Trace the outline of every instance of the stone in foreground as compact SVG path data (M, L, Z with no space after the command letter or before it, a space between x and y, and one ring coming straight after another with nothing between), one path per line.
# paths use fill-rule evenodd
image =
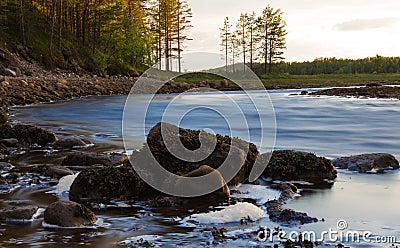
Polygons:
M147 142L148 149L143 149L138 153L134 154L131 161L140 161L140 163L147 163L142 159L149 155L144 154L149 149L152 155L158 162L164 168L172 173L179 175L183 175L197 169L203 165L208 165L216 170L225 162L228 164L239 164L238 172L234 178L228 182L229 186L247 182L251 170L259 153L255 145L237 138L231 138L227 136L215 135L197 130L184 129L168 123L159 123L150 130L148 135ZM187 150L186 154L195 151L196 154L204 155L203 159L193 159L191 162L184 159L177 158L176 154L181 155L183 150ZM204 147L210 145L209 149L202 150L202 143ZM229 169L237 169L232 167ZM167 148L166 144L170 146ZM229 154L229 161L227 159Z
M186 177L200 177L214 172L216 173L212 180L215 180L219 182L220 186L220 188L213 192L204 196L199 197L195 197L197 198L196 200L204 201L209 202L209 201L216 202L221 202L226 200L229 199L230 195L230 190L220 172L211 167L207 165L204 165L199 168L195 170L184 175ZM191 185L185 185L185 187L204 187L204 185L198 185L194 183ZM177 185L179 188L179 181L178 179Z
M113 166L117 166L122 164L129 159L126 155L125 155L117 153L110 154L94 153L89 153L77 152L67 155L67 156L62 162L62 166L72 167L79 166L89 166L96 165Z
M361 173L382 173L386 170L396 170L400 168L398 160L394 156L390 154L384 153L374 153L372 154L363 154L354 156L344 157L339 158L332 161L334 165L338 168L343 169L347 169L351 171L357 171Z
M29 147L30 145L37 144L41 146L46 146L47 144L55 142L57 139L54 133L47 131L47 130L30 125L16 124L17 125L6 124L2 124L0 127L0 139L17 139L20 144L25 147Z
M51 204L47 208L44 213L44 220L47 224L60 226L63 227L77 227L93 225L97 219L95 215L91 210L84 206L75 202L67 201L58 201Z
M32 219L35 214L38 210L38 207L32 206L27 206L25 207L15 207L11 209L4 209L0 210L0 220L5 221L28 221Z
M334 166L330 160L323 157L318 157L312 153L303 152L288 150L282 150L280 151L274 151L266 168L264 171L263 176L275 180L292 181L290 180L301 181L305 181L315 183L322 183L326 181L334 180L337 176L337 172ZM257 161L261 163L267 163L266 159L269 154L262 154Z
M98 203L107 203L112 200L131 200L147 198L154 196L154 190L141 179L137 175L130 165L122 166L112 166L94 165L81 171L70 187L69 199L81 203L91 202Z

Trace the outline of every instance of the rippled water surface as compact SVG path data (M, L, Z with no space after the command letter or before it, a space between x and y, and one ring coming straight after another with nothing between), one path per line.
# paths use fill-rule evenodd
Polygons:
M330 97L290 96L301 90L279 90L269 92L276 114L276 149L291 149L314 152L318 155L330 158L363 153L380 152L392 153L400 160L400 100L361 99ZM306 189L301 192L301 196L291 201L287 206L296 210L305 212L326 221L300 227L303 231L314 231L318 233L335 227L338 220L347 220L349 230L364 232L369 231L378 236L396 236L400 241L400 225L398 212L400 187L400 173L392 172L382 175L361 175L340 170L337 181L331 189ZM95 213L107 224L96 230L54 230L42 227L40 220L30 224L10 226L2 226L4 235L0 239L4 245L29 244L37 247L63 244L78 245L88 244L107 247L130 237L144 235L154 235L155 244L192 246L205 245L212 239L210 232L200 232L196 229L183 227L170 219L179 214L170 209L152 210L140 205L136 209L122 210L100 210ZM81 135L92 140L97 145L91 149L95 151L123 151L121 123L126 96L108 96L106 97L93 97L61 103L46 104L13 109L14 119L36 124L50 129L61 135ZM197 129L210 129L217 133L230 135L227 121L223 120L220 115L207 108L197 108L182 119L180 125L186 128ZM174 103L174 111L167 113L172 117L187 107L206 106L210 107L215 106L228 109L233 107L217 93L200 93L178 97ZM261 126L257 118L257 112L249 103L247 97L240 92L227 92L242 108L249 124L250 138L260 149L267 148L260 141ZM53 195L33 189L20 189L10 195L1 197L7 200L30 199L43 207L57 198ZM160 95L155 98L150 106L146 120L146 130L161 120L162 114L169 103L174 99L174 95ZM143 121L143 117L132 114L146 106L142 96L137 96L129 102L131 111L128 120L133 124ZM236 223L225 225L229 231L244 229L256 229L260 226L275 226L266 217L259 221L244 227ZM145 140L145 134L133 128L127 138L139 148ZM255 240L243 240L236 241L231 240L219 245L226 246L252 246L263 245ZM238 111L227 111L223 114L231 123L238 123L240 119ZM231 125L231 129L242 138L247 138L247 130L238 125ZM392 244L371 244L364 242L360 244L349 244L353 247L388 247ZM255 97L263 97L263 92L250 92ZM298 227L286 227L288 231L298 229Z

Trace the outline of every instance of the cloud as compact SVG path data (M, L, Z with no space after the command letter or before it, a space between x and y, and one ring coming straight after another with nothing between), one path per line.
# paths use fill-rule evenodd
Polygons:
M333 29L339 31L357 31L371 29L376 29L389 27L393 25L395 23L399 21L399 18L376 18L372 19L357 19L340 23L334 25Z

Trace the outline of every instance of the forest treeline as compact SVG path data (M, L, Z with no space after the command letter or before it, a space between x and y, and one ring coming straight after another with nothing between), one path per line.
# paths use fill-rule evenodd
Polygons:
M187 31L190 27L191 10L185 0L87 0L83 1L75 0L0 0L0 27L1 35L0 39L5 47L19 47L36 60L50 67L71 67L75 69L81 67L94 73L105 74L133 73L163 59L163 69L170 70L180 70L180 53L184 50L185 42L189 39ZM172 59L178 61L176 67L172 69Z
M272 73L280 74L285 73L295 75L307 75L330 74L349 74L366 73L364 74L373 73L400 73L400 57L386 57L377 55L377 56L360 59L351 59L329 58L318 58L312 61L304 62L282 62L274 64ZM253 70L259 74L263 74L264 70L264 64L253 65Z

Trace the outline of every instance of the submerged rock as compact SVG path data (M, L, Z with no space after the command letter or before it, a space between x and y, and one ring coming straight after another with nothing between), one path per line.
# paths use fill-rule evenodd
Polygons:
M396 170L400 168L398 160L394 156L390 154L382 153L375 153L373 154L363 154L354 156L344 157L339 158L332 161L334 165L338 168L343 169L347 169L351 171L357 171L361 173L366 173L370 172L381 173L387 170Z
M70 188L69 198L70 200L82 203L90 202L97 203L107 203L113 200L129 200L150 198L155 195L159 194L149 186L141 179L137 175L131 166L111 166L95 165L81 171L72 184Z
M67 168L62 166L48 165L36 165L29 169L30 174L31 173L36 173L44 176L48 176L54 178L61 178L68 175L72 175L74 174L73 171Z
M96 222L97 219L95 215L91 210L84 206L78 203L69 201L58 201L53 203L48 206L44 213L44 221L48 224L55 225L63 227L76 227L92 225Z
M14 125L8 124L2 124L0 127L0 139L17 139L20 145L28 147L35 144L42 146L55 142L57 139L54 133L47 131L47 130L30 125L18 124Z
M274 180L281 180L285 181L296 180L296 181L301 180L316 183L322 183L327 180L334 180L337 176L337 172L331 161L323 157L318 157L314 154L305 152L301 152L289 150L283 150L281 151L274 151L266 168L263 174L264 177L271 178ZM261 163L266 163L267 154L262 154L258 161Z
M83 140L79 138L62 138L64 139L59 139L51 145L57 148L61 148L70 149L79 147L83 147L91 143L87 143Z
M38 210L38 207L32 206L26 206L24 207L16 207L9 209L1 209L0 212L0 220L5 221L22 221L31 220L35 214Z
M274 187L282 192L279 198L274 200L269 201L264 205L267 207L267 211L269 218L273 221L291 225L306 224L316 222L318 222L318 219L309 216L305 213L297 212L291 209L283 209L283 205L289 200L292 199L297 191L297 187L290 183L281 183Z
M11 147L16 146L19 142L18 140L14 138L9 138L11 139L2 139L1 138L0 143L6 145L4 146Z
M147 140L147 146L137 153L133 155L131 161L140 161L142 164L147 162L143 159L149 154L145 154L149 148L150 152L162 167L171 172L179 175L183 175L197 169L203 165L208 165L213 168L216 169L226 161L229 153L231 154L229 159L234 164L240 164L239 171L235 177L227 183L230 185L236 185L240 183L244 183L248 181L248 177L259 152L254 144L235 138L231 138L227 136L215 135L202 131L179 128L171 124L165 123L159 123L150 130ZM196 156L190 161L186 161L176 157L175 154L182 155L181 143L187 151L186 155L192 151L196 151ZM166 146L166 141L169 145L168 149ZM176 132L177 129L179 133L179 138ZM161 133L161 126L163 129L163 133ZM202 145L207 148L201 148Z
M107 154L89 153L75 152L77 153L69 154L62 162L62 166L90 166L94 165L115 166L123 164L123 163L128 161L128 157L125 155L117 153Z

